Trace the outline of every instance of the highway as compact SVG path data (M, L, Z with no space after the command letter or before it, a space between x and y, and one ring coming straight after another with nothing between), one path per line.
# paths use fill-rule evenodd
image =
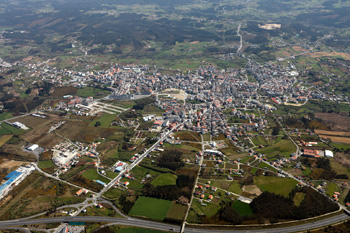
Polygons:
M146 220L131 218L124 219L124 218L103 217L95 216L75 216L73 217L56 217L52 218L30 219L22 219L16 220L0 221L0 228L5 228L15 226L23 225L44 224L50 223L73 222L102 222L121 225L141 227L160 230L167 231L180 232L180 226L157 222L154 222ZM341 214L326 219L304 224L293 226L277 228L270 228L255 230L248 230L244 229L240 230L239 228L232 230L227 230L196 228L192 228L189 226L187 226L185 232L188 233L226 233L261 233L265 232L274 233L284 233L305 231L311 229L322 227L338 222L349 219L349 216L345 214Z

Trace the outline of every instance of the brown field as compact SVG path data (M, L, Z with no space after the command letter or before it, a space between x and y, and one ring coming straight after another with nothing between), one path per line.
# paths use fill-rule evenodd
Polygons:
M37 117L29 116L24 118L19 121L32 128L32 130L22 135L21 136L21 137L24 141L39 145L46 148L50 148L64 140L63 138L59 136L54 133L48 133L48 131L51 127L52 125L52 121L48 119L42 119Z
M23 141L22 141L18 144L4 144L1 148L1 152L3 152L4 153L0 153L0 157L4 157L8 159L19 160L30 161L34 161L35 157L34 154L29 153L24 151L22 148L26 143Z
M335 161L349 168L350 166L350 154L347 154L343 152L336 152L334 156Z
M343 143L350 144L350 138L344 137L339 137L324 135L318 135L321 137L325 137L331 139L333 143L334 142Z
M299 46L295 46L291 48L294 50L300 52L304 52L307 50Z
M254 195L258 196L263 193L262 192L256 185L246 185L248 186L243 186L242 189L244 192Z
M31 128L36 128L44 126L49 124L52 121L49 119L43 119L38 117L30 116L26 116L24 117L12 120L11 121L11 122L15 122L17 121L22 123Z
M308 55L315 58L322 57L330 57L339 56L345 59L346 60L350 60L350 55L346 53L336 52L314 52L316 53L311 53Z
M53 91L52 96L56 97L60 97L66 95L74 95L77 91L78 89L74 87L57 87L59 88L55 88L54 93Z
M316 112L315 117L318 118L322 120L329 126L331 130L336 131L350 131L350 117L332 113L317 113Z
M0 164L0 168L7 168L11 170L15 170L17 168L22 165L26 165L29 163L27 162L18 161L10 160L5 160Z
M7 141L11 139L13 135L4 135L0 137L0 147L4 145Z
M95 127L89 126L89 122L75 121L66 121L66 123L58 129L55 131L61 135L75 141L81 141L90 143L94 141L99 138L107 138L113 134L117 130L110 128L105 128Z
M350 136L350 132L339 131L335 131L319 130L315 130L316 133L319 134L334 136Z

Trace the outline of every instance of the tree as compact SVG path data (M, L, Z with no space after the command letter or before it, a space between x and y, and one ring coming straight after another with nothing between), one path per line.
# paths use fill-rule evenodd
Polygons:
M275 126L274 128L273 126L272 135L278 135L280 130L281 129L277 126Z
M96 122L94 126L95 127L99 127L101 124L101 122L97 121Z

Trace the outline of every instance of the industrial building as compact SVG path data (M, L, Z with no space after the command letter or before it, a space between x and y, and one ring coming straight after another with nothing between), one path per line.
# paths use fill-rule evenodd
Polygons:
M30 174L35 170L35 168L32 164L24 167L19 167L17 170L13 171L7 175L4 179L4 182L1 183L0 188L0 200L6 196L11 190L19 184Z

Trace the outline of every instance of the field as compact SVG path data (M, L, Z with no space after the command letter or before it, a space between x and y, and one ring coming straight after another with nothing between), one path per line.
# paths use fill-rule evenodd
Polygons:
M94 126L95 125L97 121L101 123L100 127L103 127L108 128L111 124L114 119L115 119L115 115L111 114L103 114L101 117L95 120L90 123L90 126Z
M38 165L40 167L38 168L44 169L52 167L54 167L54 164L52 160L43 160L45 161L40 161Z
M271 157L279 154L283 156L290 156L290 154L296 151L296 148L294 144L289 140L282 140L272 146L270 146L260 149L256 150L259 152L264 153L269 157Z
M11 139L13 135L4 135L0 137L0 147L4 145L7 141Z
M318 136L323 137L325 137L331 139L333 143L334 142L337 143L341 143L350 144L350 138L348 137L338 137L334 136L322 135L321 134Z
M241 188L239 183L235 181L217 180L215 180L213 184L212 182L212 186L232 192L236 194L241 194L243 192Z
M92 169L94 168L90 169L89 169L82 173L82 176L86 178L86 179L93 180L99 180L106 183L106 184L109 183L109 180L105 178L97 173L96 169Z
M12 114L11 113L3 112L5 113L1 113L0 116L0 121L2 121L8 119L12 117Z
M253 212L249 204L244 203L240 201L235 201L233 205L232 206L235 211L241 216L249 216L253 215Z
M166 216L167 219L177 220L178 221L182 221L184 217L187 210L187 206L181 205L182 204L177 204L174 202L173 202Z
M142 216L153 219L158 220L163 220L166 216L169 209L172 204L172 202L170 201L159 199L140 196L137 200L129 213L131 215L138 216Z
M19 129L16 128L6 123L1 123L0 126L0 135L16 134L20 134L24 132L23 130Z
M109 93L109 91L104 90L97 88L89 87L85 87L81 89L80 89L76 92L76 96L77 95L81 97L86 98L91 96L92 97L104 97L108 95Z
M331 197L333 196L334 192L340 192L340 188L337 186L338 185L332 182L328 182L326 194L330 196Z
M109 129L97 127L88 126L89 122L79 121L67 121L65 124L58 129L56 131L63 136L75 141L81 141L90 143L99 138L107 138L117 131L117 130L112 129L108 128Z
M339 131L335 131L321 130L317 130L316 128L315 133L320 134L334 136L350 136L350 132Z
M164 173L166 174L162 174L155 178L151 183L152 185L157 186L172 185L176 185L176 182L177 176L169 173Z
M200 135L197 133L189 131L185 131L187 132L179 132L175 133L174 137L177 139L178 137L180 140L191 141L200 142L201 140Z
M282 195L287 197L291 190L295 188L298 182L292 179L286 178L275 177L263 176L258 176L254 177L254 182L264 193L264 191L268 191L273 193Z

